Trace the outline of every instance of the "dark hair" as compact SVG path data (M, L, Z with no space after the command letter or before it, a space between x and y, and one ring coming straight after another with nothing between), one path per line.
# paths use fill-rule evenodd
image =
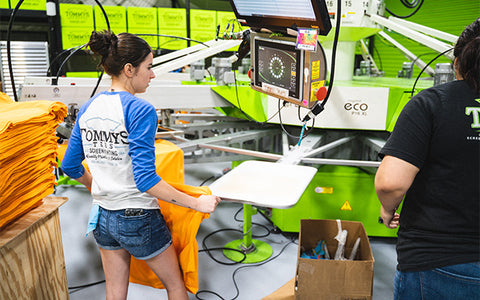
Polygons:
M480 94L480 17L471 24L465 28L465 29L460 35L454 49L454 55L457 59L456 67L458 72L467 83L471 86Z
M121 33L116 36L113 32L105 31L93 31L87 45L94 53L103 56L99 64L104 68L105 72L111 76L116 76L120 75L122 68L128 63L132 64L133 67L137 67L147 56L147 55L153 51L146 41L136 35L129 33Z

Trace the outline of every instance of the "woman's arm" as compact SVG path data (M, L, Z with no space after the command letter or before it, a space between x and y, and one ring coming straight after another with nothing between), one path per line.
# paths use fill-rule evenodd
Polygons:
M73 178L77 181L82 184L86 186L89 191L91 191L92 180L93 178L90 172L86 170L82 176L78 178Z
M161 180L151 188L146 191L149 194L159 199L181 206L193 209L202 212L206 213L210 213L214 211L217 205L221 200L219 197L212 195L203 195L197 198L191 196L177 190L173 187L163 180Z
M399 216L396 211L408 189L409 189L413 181L419 170L417 167L401 159L392 156L386 155L383 159L377 171L375 179L375 188L379 199L382 205L381 212L381 216L385 225L389 228L395 228L399 225L398 220Z

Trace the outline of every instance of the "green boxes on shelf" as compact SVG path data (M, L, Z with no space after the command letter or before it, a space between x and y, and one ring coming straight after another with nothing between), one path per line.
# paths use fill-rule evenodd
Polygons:
M127 30L129 33L138 34L142 38L154 49L158 48L158 31L157 10L156 8L136 7L127 7Z
M159 36L159 49L177 50L186 48L187 46L187 40L178 38L181 37L187 37L187 32L186 28L184 29L167 29L159 28L159 34L167 35L172 37Z
M187 47L187 41L183 39L175 38L176 37L187 37L187 29L186 25L187 21L186 16L186 10L181 8L157 8L158 16L158 28L159 34L168 35L174 37L159 37L159 49L179 50Z
M196 41L203 42L204 42L215 39L216 35L214 31L196 30L191 30L191 38Z
M379 222L380 212L380 203L376 195L374 184L374 180L375 174L370 174L356 167L338 166L334 166L326 165L319 168L318 172L314 177L296 205L288 209L272 209L271 221L283 231L292 232L300 232L300 219L338 219L352 221L359 221L363 223L369 236L377 236L392 237L396 236L396 230L392 230L385 227L385 225Z
M127 19L128 29L133 28L157 28L157 8L139 7L127 7Z
M45 11L46 9L46 0L26 0L21 4L20 9L23 10L40 10ZM10 0L10 3L11 9L14 9L20 0ZM8 7L8 0L2 2L7 2L7 7L4 8L9 8ZM0 4L0 9L4 7Z
M232 12L221 11L217 11L217 22L220 26L220 32L223 33L228 23L229 24L230 22L230 27L233 23L235 25L234 30L237 31L241 31L241 28L237 28L239 27L239 23L236 21L236 17L234 13Z
M62 27L62 43L63 49L68 49L80 46L86 44L89 40L92 33L93 28L75 27Z
M89 5L60 3L59 5L60 11L60 16L62 29L65 27L78 27L91 28L93 31L94 25L93 7Z
M157 33L158 35L157 29L156 27L148 28L134 28L128 27L128 32L134 34L138 35L138 36L146 41L154 51L156 49L158 48L158 38Z
M192 9L190 13L190 23L191 27L190 35L192 39L197 41L204 42L215 39L216 35L216 31L217 21L216 17L217 15L216 11L204 10Z
M186 19L186 10L182 8L157 8L158 18L158 29L186 29L187 20Z
M126 11L125 7L121 6L103 6L104 10L107 15L111 30L116 34L127 31L127 20ZM101 30L105 30L108 28L106 22L104 14L98 5L94 7L95 24L95 28L97 31Z
M190 12L190 25L191 30L198 30L211 31L215 34L217 23L216 17L217 15L216 11L206 10L192 9Z

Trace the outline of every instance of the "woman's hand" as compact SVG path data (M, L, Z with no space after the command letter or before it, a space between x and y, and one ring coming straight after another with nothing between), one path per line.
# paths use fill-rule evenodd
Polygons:
M221 198L217 196L211 195L202 195L196 199L198 200L194 209L200 212L206 213L210 213L214 211L216 207L221 200Z

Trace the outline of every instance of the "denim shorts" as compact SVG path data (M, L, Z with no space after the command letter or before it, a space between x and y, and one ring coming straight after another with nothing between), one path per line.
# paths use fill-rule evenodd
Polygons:
M115 250L124 249L137 259L144 260L152 258L161 253L171 245L172 241L171 234L159 209L144 209L143 214L135 216L125 216L125 210L107 210L100 207L99 212L98 223L93 233L98 246L107 250Z

